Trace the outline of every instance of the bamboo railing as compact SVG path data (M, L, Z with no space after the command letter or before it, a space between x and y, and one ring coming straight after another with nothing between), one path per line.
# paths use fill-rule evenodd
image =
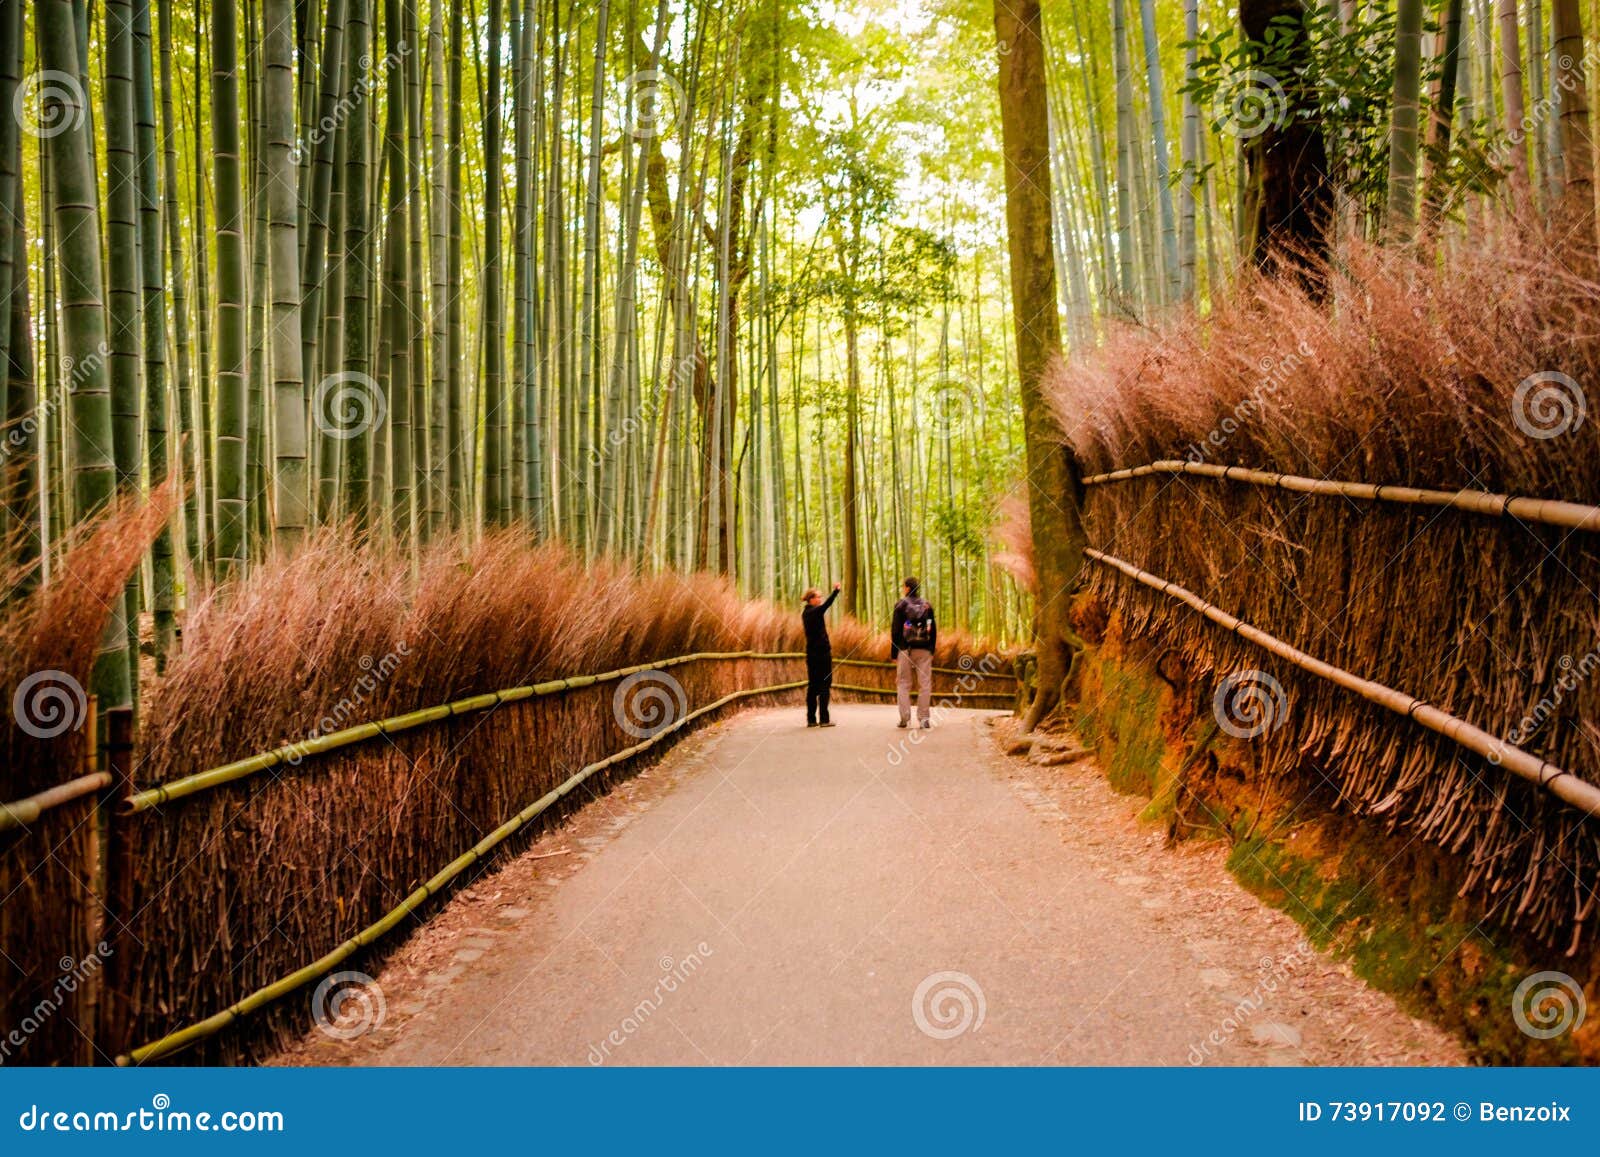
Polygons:
M1421 700L1318 659L1236 617L1178 585L1103 552L1086 547L1084 555L1178 601L1183 602L1220 626L1309 672L1356 693L1370 701L1406 717L1548 791L1571 806L1600 818L1600 788L1491 734L1458 717L1437 709Z
M738 690L685 714L639 742L589 764L506 820L418 887L398 905L313 962L249 994L216 1014L116 1057L117 1065L134 1065L172 1055L304 986L387 934L460 875L595 774L641 754L694 721L739 700L803 688L805 680ZM602 673L550 681L472 697L350 728L298 744L291 744L127 796L120 807L125 817L148 811L162 803L192 796L248 777L303 756L319 754L505 704L617 681L631 675L703 660L742 659L784 660L804 658L804 652L701 652ZM836 691L894 695L894 688L834 683ZM834 665L887 668L895 665L884 661L842 658ZM962 698L1012 698L1013 692L960 691ZM936 667L938 673L971 677L980 673L972 669Z
M1159 460L1149 464L1085 477L1082 481L1085 486L1106 484L1159 474L1184 474L1233 480L1288 491L1421 506L1451 508L1494 517L1507 517L1592 532L1600 532L1600 506L1466 489L1452 491L1405 486L1320 479L1233 466L1175 460Z
M367 741L507 704L621 680L633 674L661 670L696 661L740 659L783 660L804 658L804 652L699 652L596 674L570 677L478 695L388 718L357 725L307 740L292 743L134 793L122 802L124 813L133 814L258 774L276 767ZM893 689L834 683L835 690L873 694L894 694ZM834 660L836 666L894 667L894 663L847 658ZM986 699L1012 699L1013 692L973 692L963 692L964 697ZM967 676L973 671L953 668L935 668L935 672Z

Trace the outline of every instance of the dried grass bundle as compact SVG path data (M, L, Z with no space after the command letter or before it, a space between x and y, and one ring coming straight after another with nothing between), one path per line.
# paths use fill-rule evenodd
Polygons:
M1404 253L1353 245L1331 276L1331 309L1284 283L1251 283L1205 318L1116 335L1102 352L1054 372L1049 390L1085 474L1175 457L1362 482L1472 488L1590 503L1600 502L1600 423L1584 418L1600 377L1600 287L1574 278L1510 232L1437 268ZM1472 514L1300 495L1224 480L1164 475L1088 488L1085 516L1090 544L1185 587L1320 658L1421 697L1591 781L1600 774L1600 543L1591 535ZM1122 615L1124 629L1181 649L1201 674L1263 668L1289 688L1283 728L1255 741L1264 774L1333 784L1338 805L1461 853L1461 888L1481 899L1483 913L1572 948L1593 928L1600 828L1529 785L1223 633L1185 608L1105 568L1091 569L1092 587Z

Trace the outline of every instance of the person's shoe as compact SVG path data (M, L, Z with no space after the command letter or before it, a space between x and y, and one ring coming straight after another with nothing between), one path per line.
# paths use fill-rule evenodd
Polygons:
M908 720L901 719L897 724L898 729L904 729L908 727Z
M806 725L808 728L817 727L818 723L813 720L808 720Z
M837 726L833 721L825 721L818 724L819 727L828 728Z
M923 720L921 723L921 728L926 729L931 729L931 721L927 720Z

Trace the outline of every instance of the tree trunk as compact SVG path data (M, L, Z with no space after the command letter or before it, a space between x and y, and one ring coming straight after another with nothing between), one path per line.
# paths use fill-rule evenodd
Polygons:
M1594 152L1589 122L1589 106L1580 0L1553 0L1553 44L1556 63L1555 80L1561 91L1561 134L1564 174L1561 225L1569 237L1568 259L1576 271L1585 276L1593 276L1596 270L1596 239L1594 193Z
M1273 35L1286 37L1287 51L1264 60L1259 51L1252 51L1252 66L1266 73L1282 93L1282 115L1267 119L1243 147L1249 182L1255 193L1244 223L1241 248L1259 268L1270 271L1284 268L1315 281L1314 267L1325 257L1330 239L1332 196L1325 143L1318 123L1299 114L1302 107L1311 103L1302 77L1311 57L1304 0L1240 0L1239 13L1245 37L1253 46L1265 43L1269 26L1278 21Z
M1024 429L1036 584L1034 634L1038 660L1038 691L1024 719L1024 730L1031 730L1058 704L1069 667L1069 601L1077 585L1084 543L1078 512L1081 488L1071 456L1050 413L1041 388L1041 377L1061 347L1052 254L1045 75L1040 10L1037 0L995 0L997 42L1010 48L999 56L999 91L1005 171L1007 228L1013 315Z
M1423 17L1423 0L1398 0L1391 115L1386 224L1387 235L1393 243L1406 243L1412 238L1416 213L1415 181L1419 147L1419 113L1421 90L1421 44ZM1502 0L1513 5L1515 0Z

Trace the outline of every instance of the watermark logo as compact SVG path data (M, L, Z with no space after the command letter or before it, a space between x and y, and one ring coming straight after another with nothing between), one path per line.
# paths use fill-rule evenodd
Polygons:
M688 710L686 691L671 674L661 671L643 671L627 676L618 685L613 697L613 713L617 723L630 736L641 739L653 738L685 718Z
M935 435L955 434L964 429L969 429L981 423L984 407L984 399L981 391L972 384L958 379L947 378L941 380L923 394L923 416L926 427Z
M84 125L87 113L87 103L82 85L78 78L66 72L46 69L38 71L22 79L14 95L13 115L23 130L37 137L47 139Z
M656 962L660 973L651 993L640 1000L598 1044L592 1044L587 1056L589 1063L597 1067L606 1063L612 1053L645 1027L648 1022L664 1005L669 997L687 984L714 953L710 945L703 941L679 960L666 953Z
M82 726L87 716L87 695L77 680L64 671L50 669L33 673L21 681L13 695L12 709L15 720L21 730L35 739L49 740Z
M1580 428L1586 417L1586 396L1584 390L1572 377L1558 371L1543 371L1528 376L1517 386L1512 399L1512 417L1517 427L1523 434L1538 440L1552 439Z
M376 381L367 374L357 371L342 371L326 376L316 387L312 400L312 416L317 429L324 435L341 441L355 438L382 424L387 414L387 401Z
M1222 730L1235 738L1252 739L1280 727L1286 715L1287 705L1284 689L1279 681L1265 671L1250 669L1228 675L1219 686L1213 698L1213 714Z
M310 999L313 1016L319 1030L332 1039L350 1041L365 1035L382 1025L387 1013L386 999L381 988L371 976L357 971L341 971L329 975L320 982Z
M1582 986L1570 975L1557 971L1542 971L1524 978L1513 993L1512 1014L1517 1027L1526 1035L1537 1040L1549 1040L1579 1028L1586 1018L1586 1002Z
M637 139L647 139L671 131L679 123L685 104L685 94L680 84L662 69L644 69L627 76L619 84L619 96L622 107L622 128Z
M1260 135L1271 129L1284 127L1288 119L1288 100L1282 84L1270 74L1259 70L1244 70L1227 77L1216 91L1212 108L1212 118L1222 132L1247 140Z
M948 1040L981 1029L986 1016L986 998L979 984L970 975L956 971L940 971L929 975L917 987L912 997L912 1017L919 1030L933 1039Z
M59 975L50 991L34 1003L18 1025L10 1030L0 1041L0 1065L9 1061L46 1022L68 1003L69 998L101 970L105 962L114 952L106 941L100 940L89 954L81 959L63 955L58 962Z

